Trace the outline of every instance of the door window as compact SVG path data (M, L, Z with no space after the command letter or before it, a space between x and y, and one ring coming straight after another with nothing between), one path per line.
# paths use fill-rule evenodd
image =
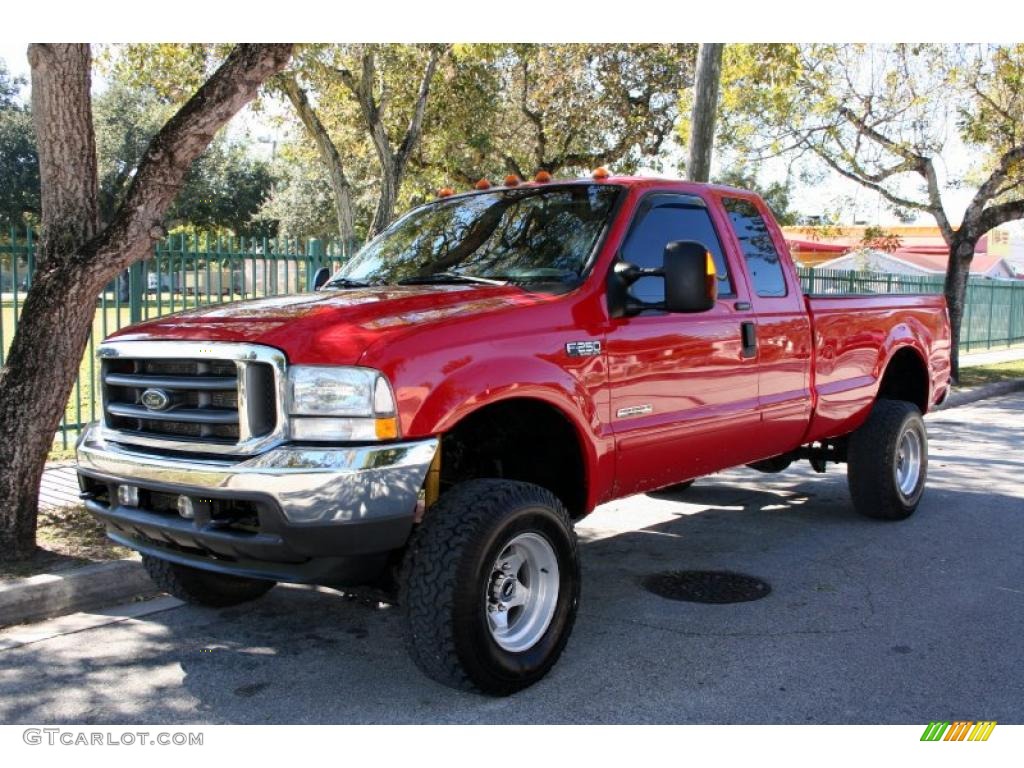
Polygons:
M720 298L734 295L726 261L716 231L706 208L700 199L663 195L646 204L632 227L621 252L623 260L641 267L658 269L662 266L665 246L672 241L689 240L701 243L712 253L718 275L718 291ZM633 297L644 302L662 302L664 298L664 279L656 277L645 277L635 282L630 290Z

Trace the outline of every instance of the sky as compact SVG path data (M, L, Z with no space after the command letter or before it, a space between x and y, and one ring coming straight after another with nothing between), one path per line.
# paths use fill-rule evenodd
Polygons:
M810 185L796 182L793 187L791 201L794 209L805 215L821 215L841 207L841 223L848 224L861 221L874 225L886 226L900 223L883 202L880 195L836 174L829 172L821 183ZM247 111L233 121L231 131L237 134L249 134L256 142L256 152L263 154L273 152L274 138L281 139L281 130L268 122L262 117ZM948 142L938 167L940 176L961 174L969 167L970 154L955 135ZM22 75L28 80L29 70L26 54L28 43L0 39L0 58L4 59L11 74ZM950 189L943 191L943 198L954 225L959 223L960 216L970 201L972 189ZM787 168L786 161L773 161L765 164L759 171L762 182L781 181L785 179ZM934 226L934 219L923 213L914 223ZM914 183L909 181L904 191L915 197ZM94 90L103 89L102 78L94 78ZM23 97L28 98L28 88L23 90ZM664 163L670 168L674 162ZM723 163L723 158L717 158L718 163ZM1017 228L1024 229L1018 222Z

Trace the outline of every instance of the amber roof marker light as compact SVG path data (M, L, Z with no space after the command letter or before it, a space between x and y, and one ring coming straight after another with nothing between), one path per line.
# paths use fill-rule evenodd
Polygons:
M504 181L504 185L508 187L514 187L518 186L522 182L519 176L515 174L510 174L505 177Z
M486 190L490 188L491 184L489 180L485 178L481 178L474 186L476 190Z
M437 198L446 198L454 195L455 191L452 187L447 186L440 188L437 192Z
M534 182L542 184L550 182L552 179L551 173L544 169L537 171L534 177Z
M611 174L608 169L602 166L595 169L592 173L592 177L596 180L604 180L609 178Z

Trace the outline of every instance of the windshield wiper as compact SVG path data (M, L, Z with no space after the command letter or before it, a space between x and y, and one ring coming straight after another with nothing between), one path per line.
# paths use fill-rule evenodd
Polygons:
M404 278L398 281L399 285L434 284L455 283L468 283L501 286L507 285L509 281L481 277L453 272L440 272L435 274Z
M373 284L364 281L352 280L345 278L336 278L325 283L322 287L325 288L359 288L372 287Z

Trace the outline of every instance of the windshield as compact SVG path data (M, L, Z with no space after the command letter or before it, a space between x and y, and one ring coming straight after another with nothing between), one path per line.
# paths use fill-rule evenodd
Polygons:
M608 221L620 188L610 185L575 184L540 188L501 190L445 200L412 210L371 241L335 274L326 286L343 288L356 285L451 281L578 282Z

